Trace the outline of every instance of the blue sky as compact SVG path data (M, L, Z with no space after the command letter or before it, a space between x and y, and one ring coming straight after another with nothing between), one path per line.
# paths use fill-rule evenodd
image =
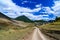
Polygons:
M42 6L49 7L55 6L54 5L54 1L52 0L12 0L15 4L16 2L16 5L23 7L29 8L32 9L36 8L36 5L42 4Z
M32 20L42 20L40 19L45 20L53 20L57 17L55 16L60 17L60 0L54 1L56 0L0 0L0 12L1 12L7 16L11 18L17 18L19 16L25 15L27 17Z

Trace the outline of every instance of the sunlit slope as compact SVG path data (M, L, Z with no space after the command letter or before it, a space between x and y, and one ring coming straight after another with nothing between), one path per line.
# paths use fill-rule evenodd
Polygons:
M38 26L41 28L47 30L59 30L60 32L60 16L59 18L55 18L57 19L51 23L45 24L43 24L42 26Z
M10 29L6 31L7 30L0 30L0 39L3 40L22 40L26 38L24 37L27 37L32 33L33 29L33 28L28 27L30 28L21 29L17 30L16 28L16 30Z
M51 38L58 40L60 40L60 18L57 18L54 22L46 24L44 24L41 26L39 26L39 27L43 33L50 37Z
M21 21L12 20L12 21L4 18L0 18L0 28L3 28L1 29L6 28L22 28L29 27L33 27L35 25L32 23L28 23Z
M3 40L21 40L26 39L24 38L29 36L29 33L30 35L33 30L32 26L34 25L30 23L28 23L21 21L12 20L12 21L5 18L0 18L0 39Z

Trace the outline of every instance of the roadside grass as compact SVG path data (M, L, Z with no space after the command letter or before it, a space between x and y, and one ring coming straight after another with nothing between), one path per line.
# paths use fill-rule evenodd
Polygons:
M18 22L21 23L19 25L13 24L15 23L11 21L6 19L0 18L0 40L23 40L24 38L25 37L29 35L27 34L31 35L30 34L33 30L33 26L35 25L31 24L25 23L21 21L22 22ZM23 26L27 25L28 26L24 27ZM22 26L21 25L22 23Z
M44 24L46 25L39 26L39 28L47 30L53 30L60 31L60 22L53 22L55 23Z
M19 30L9 29L8 31L4 30L0 30L0 40L23 40L25 36L26 38L27 34L33 30L33 28L29 27L30 28L20 29Z
M60 21L58 22L56 22L45 24L41 26L39 26L40 30L46 35L53 40L60 40Z

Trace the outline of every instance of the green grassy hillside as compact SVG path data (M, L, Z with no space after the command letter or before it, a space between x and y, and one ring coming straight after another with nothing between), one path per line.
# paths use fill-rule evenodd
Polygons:
M25 16L20 16L15 19L16 20L27 22L34 22Z

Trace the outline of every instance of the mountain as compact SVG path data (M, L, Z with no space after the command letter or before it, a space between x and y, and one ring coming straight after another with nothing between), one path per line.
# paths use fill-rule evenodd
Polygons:
M56 17L56 20L54 20L60 22L60 17Z
M26 23L29 22L33 22L27 18L28 17L22 16L15 19L17 20L12 19L5 15L0 12L0 29L6 29L11 28L15 29L20 28L31 27L29 26L33 27L34 24L32 23ZM18 20L19 20L19 21L18 22Z
M13 22L16 22L13 20L16 20L26 22L34 22L25 16L20 16L15 19L13 19L7 16L0 12L0 18L4 18L9 20Z
M28 18L27 17L23 15L24 16L20 16L15 19L16 20L27 22L34 22Z
M0 18L2 18L11 19L11 18L5 15L0 12Z

